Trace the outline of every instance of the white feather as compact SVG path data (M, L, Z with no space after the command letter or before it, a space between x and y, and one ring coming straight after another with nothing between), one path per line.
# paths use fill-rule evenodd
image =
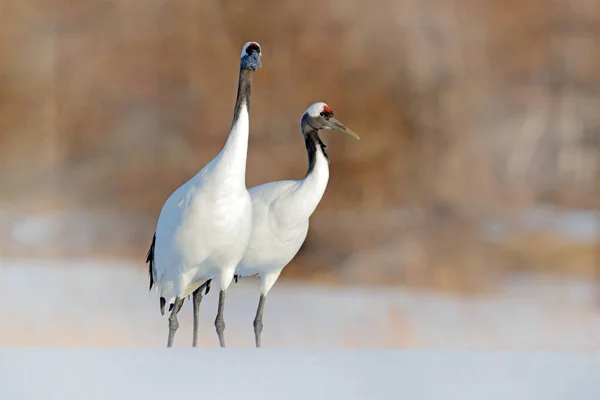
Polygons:
M317 102L313 104L305 111L305 114L307 114L312 117L317 117L324 109L327 105L326 103L322 102Z
M309 225L309 219L320 201L326 189L329 177L329 163L322 151L318 146L314 170L302 180L272 182L251 188L249 192L252 200L253 217L251 238L243 258L236 269L236 274L242 276L259 275L261 280L261 294L266 295L276 281L284 267L293 259L306 239Z
M164 298L168 304L173 303L176 297L184 298L208 279L219 279L220 290L226 290L232 280L235 269L246 249L251 233L252 210L250 197L245 185L245 175L249 128L249 118L247 105L242 105L237 123L233 126L226 144L221 153L192 178L178 189L168 198L161 211L156 232L156 243L154 255L155 275L159 295Z

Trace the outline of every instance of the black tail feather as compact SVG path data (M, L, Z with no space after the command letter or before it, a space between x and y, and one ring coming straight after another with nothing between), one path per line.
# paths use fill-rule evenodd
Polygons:
M151 290L154 284L153 270L154 266L154 253L156 238L156 232L153 236L152 242L149 250L147 254L146 261L149 265L149 280L150 278L149 290Z
M161 315L164 315L164 310L166 302L165 298L164 297L160 297L160 305Z

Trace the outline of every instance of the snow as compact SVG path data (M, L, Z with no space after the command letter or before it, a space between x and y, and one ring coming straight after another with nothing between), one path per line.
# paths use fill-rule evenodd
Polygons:
M140 238L147 237L147 233L153 231L156 221L142 215L108 211L104 212L73 211L67 212L28 212L15 207L0 204L0 241L0 255L4 249L10 253L19 253L33 257L42 257L59 254L65 254L76 257L87 257L99 248L110 249L115 254L122 254L126 251L131 251L131 243Z
M294 400L317 399L385 399L502 400L561 399L594 400L600 397L600 355L541 352L526 353L479 351L393 351L245 349L19 349L2 349L0 353L0 385L4 398L27 399L145 399L192 398L261 400L278 399Z
M499 292L483 296L457 296L398 288L339 287L281 282L270 293L265 310L263 342L267 348L253 349L252 321L257 301L258 283L248 279L232 286L227 298L225 317L228 348L219 350L213 325L217 293L211 292L202 303L200 345L213 348L191 349L191 306L188 302L180 314L181 327L175 339L176 349L164 349L168 321L159 314L157 297L147 291L147 270L128 263L81 260L55 262L0 259L0 320L0 390L3 398L26 399L161 399L185 396L216 399L420 399L469 400L600 399L600 321L596 285L575 279L518 277L505 283ZM57 347L105 347L49 349L8 346Z
M592 283L563 276L542 278L520 276L501 284L498 293L476 296L459 296L401 288L330 286L279 282L270 293L265 306L263 346L273 348L334 349L457 349L546 350L579 351L600 350L600 307L597 287ZM142 262L136 264L82 260L62 261L0 260L0 319L5 322L0 330L0 346L164 347L167 334L167 318L160 315L158 300L148 289L147 270ZM258 300L258 285L255 279L245 279L231 286L226 299L225 319L227 347L253 347L252 323ZM217 293L214 289L202 302L199 344L204 347L218 347L213 323L216 312ZM175 338L175 347L189 347L191 343L191 303L187 301L179 315L181 326Z
M489 238L499 239L513 232L530 233L542 233L575 243L584 244L595 244L600 238L600 214L597 210L585 209L570 209L544 204L539 204L526 209L509 219L494 219L485 224L482 233Z

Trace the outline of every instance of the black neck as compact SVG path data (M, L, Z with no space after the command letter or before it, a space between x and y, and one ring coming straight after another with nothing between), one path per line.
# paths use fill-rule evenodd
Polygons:
M235 107L234 109L233 124L234 125L239 117L240 112L243 106L246 105L249 113L252 81L254 71L250 70L240 69L237 95Z
M328 162L330 160L326 151L326 145L324 144L319 136L318 129L310 128L304 131L305 144L308 156L308 170L306 176L310 175L313 171L316 163L317 153L320 149Z

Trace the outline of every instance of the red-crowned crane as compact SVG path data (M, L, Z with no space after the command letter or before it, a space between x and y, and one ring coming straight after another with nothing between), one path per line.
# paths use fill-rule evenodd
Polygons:
M175 333L179 326L177 316L185 297L194 292L194 329L193 346L197 344L198 314L202 289L213 279L218 282L220 290L218 308L215 325L221 347L225 347L223 313L225 293L233 278L235 270L243 256L251 236L252 206L245 179L249 129L249 114L252 80L254 73L261 65L262 55L260 45L255 42L249 42L244 45L241 53L238 89L231 130L223 150L193 177L174 192L163 205L153 240L147 258L150 270L150 288L155 284L160 298L161 313L164 313L164 305L169 303L169 332L167 346L172 346Z
M335 118L333 111L328 105L322 102L318 102L311 105L301 117L300 125L308 156L308 169L304 179L271 182L248 189L252 200L253 215L251 239L244 255L235 272L236 276L249 276L258 274L260 278L260 296L254 323L256 348L261 346L262 318L266 296L278 278L283 269L295 256L306 239L309 226L309 219L315 210L324 194L329 178L329 161L325 145L319 136L319 130L338 130L359 140L358 135L349 129Z

